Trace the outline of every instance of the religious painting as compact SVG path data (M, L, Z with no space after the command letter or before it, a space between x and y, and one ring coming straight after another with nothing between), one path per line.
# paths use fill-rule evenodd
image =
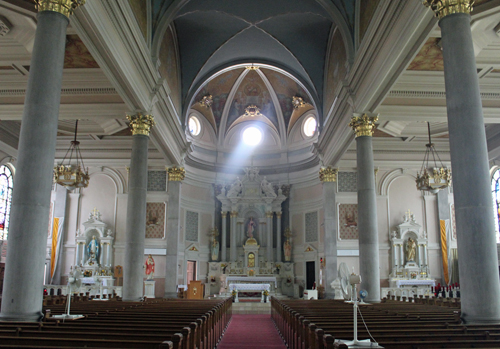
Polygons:
M357 226L358 218L358 214L357 210L358 206L357 204L340 204L338 213L339 227L339 238L342 240L355 240L359 238L359 234Z
M65 69L72 68L99 68L99 66L90 53L87 48L81 40L78 35L67 35L66 40L66 44L64 66Z
M442 53L441 48L438 44L441 38L436 38L430 37L426 42L417 55L408 67L408 70L423 71L444 71L443 57Z
M338 28L336 29L331 41L329 54L326 71L327 73L326 85L324 89L325 93L325 99L324 110L326 115L330 109L334 101L336 96L335 94L342 81L345 77L348 71L347 53L342 36Z
M139 27L146 41L147 35L147 0L129 0L130 5L135 17Z
M359 42L362 42L364 36L366 32L376 10L380 1L381 0L360 0L360 7L359 30Z
M164 238L165 234L165 203L161 202L162 203L147 203L146 212L146 238Z
M160 63L159 70L160 74L166 81L170 89L173 103L178 113L180 114L181 110L180 82L179 65L176 42L173 29L170 26L165 33L160 47L159 54Z

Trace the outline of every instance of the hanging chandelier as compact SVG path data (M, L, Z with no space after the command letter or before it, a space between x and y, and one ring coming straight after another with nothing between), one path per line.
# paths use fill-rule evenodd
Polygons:
M425 145L427 147L420 173L417 173L416 184L418 190L424 191L428 191L432 193L436 193L440 190L450 186L451 184L451 170L444 166L431 140L430 125L431 124L427 123L428 129L428 133L429 143ZM434 166L428 164L431 157L434 162ZM439 167L436 158L439 160L440 165Z
M65 187L69 190L72 190L76 188L86 188L89 184L89 180L88 167L86 171L83 162L79 147L80 142L77 141L77 137L78 119L75 125L75 131L74 138L61 163L61 164L54 167L54 182ZM77 163L71 163L75 161Z

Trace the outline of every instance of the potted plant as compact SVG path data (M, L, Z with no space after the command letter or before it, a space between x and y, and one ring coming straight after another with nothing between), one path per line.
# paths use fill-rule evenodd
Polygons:
M237 295L237 290L235 289L234 288L231 292L232 298L232 300L234 303Z
M268 290L264 290L263 293L264 299L264 303L268 302L267 301L267 297L269 296L269 292Z

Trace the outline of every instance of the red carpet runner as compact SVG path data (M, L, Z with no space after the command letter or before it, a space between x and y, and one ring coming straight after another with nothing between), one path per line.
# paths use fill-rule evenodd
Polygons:
M228 327L221 341L217 347L217 349L238 349L249 348L256 349L265 348L285 349L286 347L269 315L263 314L234 314Z

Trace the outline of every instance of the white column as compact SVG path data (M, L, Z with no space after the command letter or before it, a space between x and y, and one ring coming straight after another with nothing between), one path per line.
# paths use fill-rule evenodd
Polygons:
M80 264L83 265L84 265L85 261L86 249L85 243L82 243L82 251Z
M99 265L103 266L102 265L104 250L104 243L101 242L100 245L99 263Z
M79 258L81 251L81 244L82 243L78 242L76 244L75 260L75 264L76 266L80 264L79 263L80 258Z
M109 268L111 265L111 253L110 244L112 243L108 242L107 245L107 254L106 256L107 258L106 264Z
M236 238L237 220L238 212L236 211L232 211L230 217L231 217L230 246L230 252L231 258L230 258L232 262L236 262L237 260L237 253Z
M273 213L272 211L268 211L267 213L266 211L267 225L267 261L271 263L273 262L273 234L272 223Z
M399 245L399 251L400 261L400 265L403 266L405 261L403 250L403 243L402 243L400 244Z
M277 218L277 243L276 258L276 262L280 263L281 261L282 263L282 256L281 251L282 253L281 234L281 218L282 212L276 212Z
M226 262L227 260L227 249L226 245L227 239L227 224L226 220L227 214L226 210L221 212L222 216L222 227L221 246L221 262Z

